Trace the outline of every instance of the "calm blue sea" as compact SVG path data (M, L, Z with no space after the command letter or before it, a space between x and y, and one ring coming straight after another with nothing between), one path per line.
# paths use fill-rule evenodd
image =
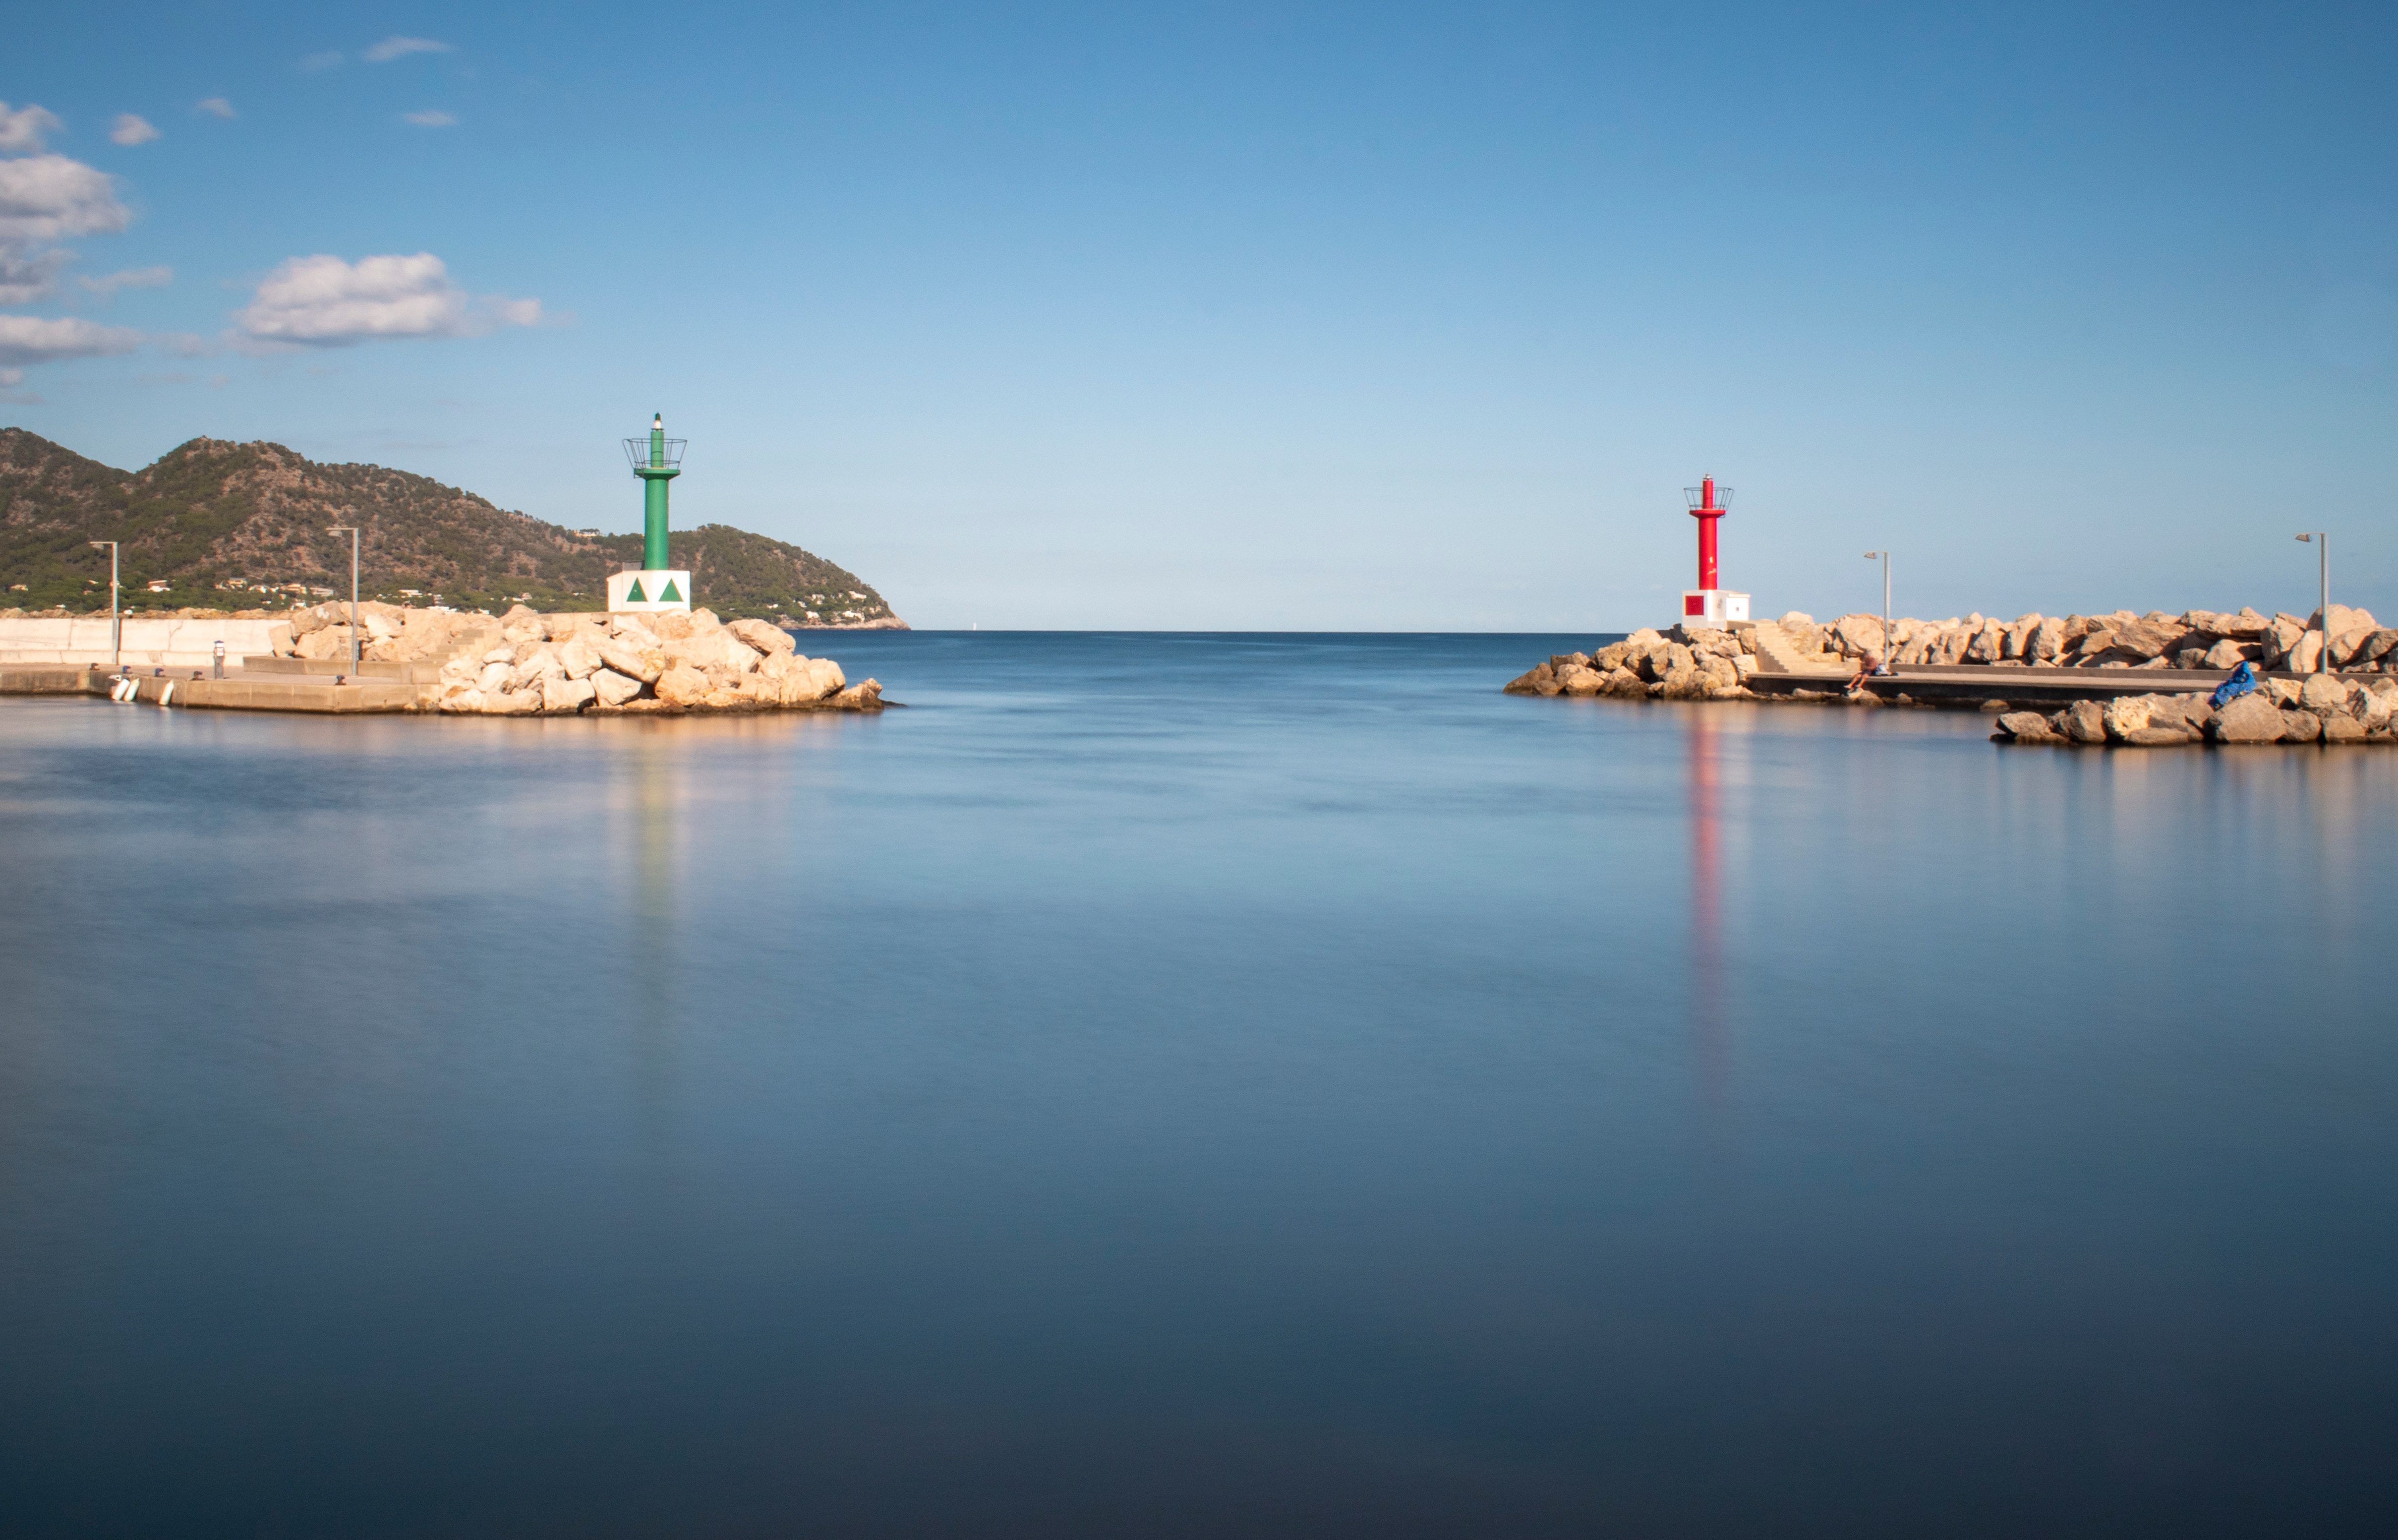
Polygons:
M2060 751L1998 749L1977 715L1507 698L1501 682L1583 637L914 634L829 638L833 655L910 707L879 717L639 721L325 720L0 700L0 1529L13 1535L2169 1535L2384 1533L2398 1490L2398 750Z

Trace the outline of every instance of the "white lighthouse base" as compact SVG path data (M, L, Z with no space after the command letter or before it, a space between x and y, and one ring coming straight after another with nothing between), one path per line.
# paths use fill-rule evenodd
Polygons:
M1750 596L1745 592L1718 589L1683 590L1682 599L1682 624L1687 627L1722 628L1736 623L1745 623L1750 619Z
M640 570L616 573L608 579L608 613L691 612L691 574L684 570Z

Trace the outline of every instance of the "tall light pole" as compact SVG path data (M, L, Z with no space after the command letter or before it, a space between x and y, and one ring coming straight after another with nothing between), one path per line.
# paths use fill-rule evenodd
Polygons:
M1863 557L1867 560L1878 560L1881 562L1884 591L1883 617L1883 642L1881 663L1885 671L1894 671L1893 661L1895 652L1891 613L1892 606L1891 555L1888 549L1865 552Z
M358 591L359 571L359 529L355 526L333 526L327 531L331 534L349 534L352 545L352 588L350 609L350 657L349 677L357 678L360 648L359 637Z
M118 567L119 543L112 540L92 540L88 543L94 548L107 547L111 554L111 597L110 611L112 636L112 669L121 671L121 621L118 603L119 574Z
M2322 643L2318 656L2317 672L2329 672L2330 627L2328 576L2328 536L2326 532L2314 532L2310 534L2299 534L2295 537L2298 542L2315 544L2319 549L2321 589L2319 616L2322 628Z

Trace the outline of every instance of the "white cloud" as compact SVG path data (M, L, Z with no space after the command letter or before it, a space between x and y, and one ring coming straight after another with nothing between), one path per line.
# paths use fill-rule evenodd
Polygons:
M0 387L13 387L22 384L24 377L22 370L10 368L0 368Z
M145 119L134 114L121 114L114 121L109 137L115 144L130 147L160 138L159 130Z
M344 61L344 55L337 50L328 50L307 56L299 61L297 67L303 71L316 72L338 66Z
M55 289L58 275L73 259L71 253L58 250L29 253L10 243L0 241L0 304L11 305L30 304L48 296Z
M47 241L73 235L122 232L129 222L129 213L115 196L112 178L87 165L61 155L46 155L0 161L0 242Z
M159 265L141 269L126 270L102 276L77 277L78 286L88 291L110 299L120 290L165 287L172 282L173 271L170 266Z
M60 119L44 108L31 104L12 112L5 101L0 101L0 152L40 151L46 147L45 133L61 129L63 126Z
M451 114L437 110L426 110L402 114L403 120L418 127L436 128L454 126L459 120Z
M234 119L238 115L227 98L212 97L196 102L194 111L227 120Z
M80 358L119 355L131 352L142 340L139 332L126 329L106 327L76 317L48 318L0 314L0 367L47 363Z
M370 256L353 264L329 254L292 258L281 264L260 285L251 304L235 317L242 333L254 343L345 345L373 339L475 336L503 326L530 326L541 319L539 301L492 298L478 302L451 281L441 259L422 251L414 255Z
M454 51L451 45L431 39L393 35L365 49L361 56L367 61L379 63L391 61L415 53L444 53Z

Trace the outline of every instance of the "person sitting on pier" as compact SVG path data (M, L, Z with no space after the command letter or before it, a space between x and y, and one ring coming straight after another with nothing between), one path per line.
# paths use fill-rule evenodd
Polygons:
M1853 694L1864 690L1867 680L1875 676L1888 673L1879 655L1870 649L1862 655L1857 672L1845 685L1846 693Z

